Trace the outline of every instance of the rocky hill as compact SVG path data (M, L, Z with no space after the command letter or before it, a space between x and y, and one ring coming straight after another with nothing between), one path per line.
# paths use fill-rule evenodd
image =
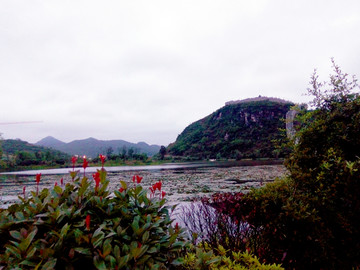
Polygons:
M132 143L122 140L100 140L93 138L89 138L81 140L75 140L71 142L67 143L61 141L55 138L49 136L36 143L36 145L44 146L64 152L71 155L85 155L89 157L96 157L100 154L106 154L109 150L116 154L122 151L132 149L139 154L143 153L149 156L153 156L159 152L160 146L156 145L148 145L147 143L141 142L136 144Z
M169 154L177 156L189 156L203 159L208 158L235 158L237 159L246 158L279 157L283 153L276 147L277 143L286 137L286 133L279 130L285 128L285 120L286 115L293 103L282 99L262 97L257 98L227 102L223 107L206 117L191 124L179 135L174 143L169 145L167 150Z

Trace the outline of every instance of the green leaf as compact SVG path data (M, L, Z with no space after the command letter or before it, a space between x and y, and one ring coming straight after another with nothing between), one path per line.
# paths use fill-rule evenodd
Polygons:
M184 262L184 258L178 258L174 260L173 260L171 264L177 266L183 265L185 261Z
M31 243L37 232L38 231L36 227L35 228L32 232L28 234L27 238L22 241L19 246L19 248L22 252L26 251Z
M56 264L57 260L57 259L53 257L51 258L45 263L41 269L44 270L48 270L55 269Z
M149 231L145 231L145 232L142 237L142 242L145 243L146 243L149 238L150 234Z
M141 259L136 262L140 265L146 264L145 263L151 258L153 257L149 255L144 255L146 256L141 256ZM154 269L153 266L152 269Z
M106 270L107 268L105 262L98 257L94 257L93 261L96 268L100 270Z
M23 221L25 219L23 213L21 212L15 212L15 215L17 219Z
M18 240L21 240L22 238L21 234L19 233L21 232L15 231L10 231L10 235L14 238Z
M112 249L111 243L112 239L107 239L104 241L103 248L103 256L105 257L111 253Z
M137 216L134 218L134 220L131 226L132 226L132 228L135 234L138 234L139 228L139 218L141 217Z
M120 249L118 245L115 245L114 250L114 254L117 260L119 260L121 256Z
M110 267L111 269L115 269L117 264L117 262L115 258L112 256L110 255L106 257L106 261L109 261L110 263Z
M36 266L36 263L28 260L23 260L20 264L20 265L24 265L32 267L32 268Z
M155 253L159 251L158 248L154 247L151 247L148 251L148 253L153 254L151 253Z
M127 185L126 182L122 181L120 181L120 185L121 183L122 188L126 190L127 189Z
M34 247L33 246L31 250L27 252L27 254L26 258L31 258L35 253L37 249Z
M6 247L6 251L10 253L11 254L13 254L16 258L21 259L21 251L15 247L13 246L9 246L11 245L7 246Z
M98 173L99 171L99 176L102 184L104 184L104 183L106 180L107 173L106 170L97 170Z
M86 177L85 176L82 180L81 185L80 183L80 188L78 192L78 193L80 197L84 195L85 192L90 185L90 183L88 182Z
M60 234L60 237L63 238L67 235L67 233L69 230L71 226L67 223L62 227Z
M56 186L55 185L54 190L57 194L61 195L63 192L62 188L60 186Z
M125 256L120 258L120 260L118 260L118 269L120 269L124 266L127 265L127 261L128 262L130 257L129 255L125 255Z
M101 231L102 228L100 226L94 233L92 238L91 241L92 243L95 248L99 246L101 246L103 240L105 235L104 232Z
M77 247L79 248L74 248L74 251L81 254L86 255L91 255L92 253L90 249L89 248L85 248Z

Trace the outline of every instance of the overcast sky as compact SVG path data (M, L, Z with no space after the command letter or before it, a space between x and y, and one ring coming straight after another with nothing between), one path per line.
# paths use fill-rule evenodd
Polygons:
M309 97L304 96L312 72L316 67L322 80L327 80L331 70L331 56L346 73L360 75L360 1L272 0L221 1L199 0L90 1L57 1L1 0L0 5L0 130L4 139L19 138L33 143L49 135L66 142L91 137L104 140L121 139L133 142L145 141L150 144L167 145L174 141L187 125L204 117L223 106L228 101L254 97L258 95L276 97L297 102L309 101ZM42 121L37 123L9 125L5 122Z

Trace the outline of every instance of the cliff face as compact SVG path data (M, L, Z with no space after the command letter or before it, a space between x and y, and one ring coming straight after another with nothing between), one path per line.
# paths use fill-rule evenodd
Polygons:
M210 115L188 126L178 137L175 143L169 145L168 150L169 154L184 156L194 156L200 158L217 158L221 157L232 158L277 157L282 154L276 148L275 142L286 138L286 133L278 131L280 128L285 129L285 120L286 115L293 103L278 99L259 97L260 98L229 102L223 107Z

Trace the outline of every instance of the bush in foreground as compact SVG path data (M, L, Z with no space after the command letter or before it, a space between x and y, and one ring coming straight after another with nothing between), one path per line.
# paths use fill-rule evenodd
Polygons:
M99 170L94 176L94 181L90 181L85 175L81 180L73 171L74 181L65 185L55 185L53 189L44 189L40 192L32 192L29 198L20 197L21 201L0 212L0 268L11 269L150 269L161 269L169 267L185 244L182 237L182 229L173 227L168 208L164 206L165 200L161 194L161 186L148 196L147 192L140 184L141 178L136 176L131 186L122 181L120 190L115 190L112 197L107 188L109 182L106 178L106 170Z

